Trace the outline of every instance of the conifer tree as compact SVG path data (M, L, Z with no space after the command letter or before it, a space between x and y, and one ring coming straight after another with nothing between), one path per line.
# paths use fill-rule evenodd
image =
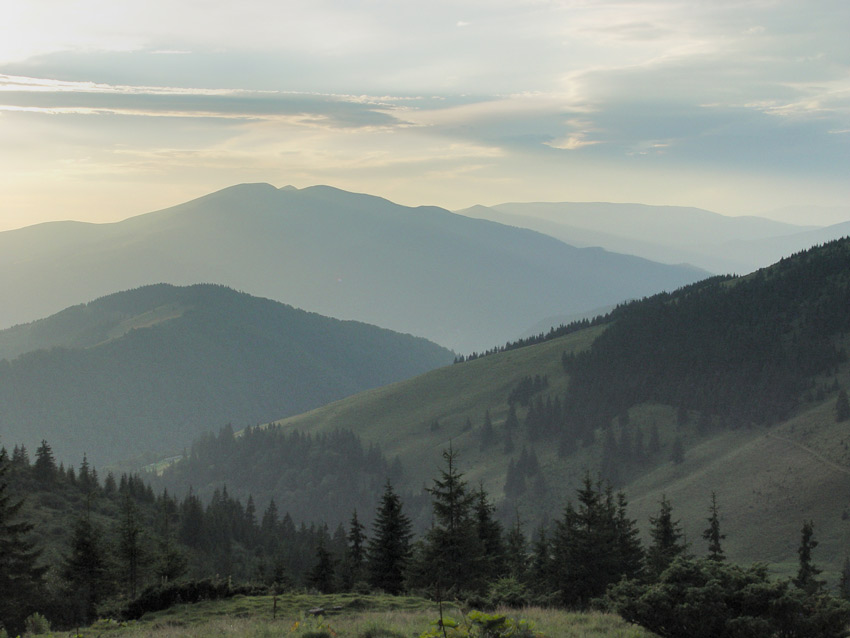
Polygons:
M67 597L72 606L72 617L75 622L86 624L97 618L97 605L106 598L112 586L109 570L109 564L103 534L99 526L92 521L89 496L86 506L86 511L78 517L74 523L70 544L70 552L63 561L61 573L67 588Z
M506 554L503 539L503 530L501 525L494 517L494 506L490 503L482 483L474 496L474 513L478 539L482 550L482 577L488 582L492 582L504 575L506 568L505 564Z
M480 449L483 451L492 446L495 441L495 433L489 409L485 413L484 423L482 426L480 436Z
M651 530L650 531L651 543L647 550L646 555L647 570L651 578L656 579L673 561L676 557L684 554L686 550L679 521L674 521L672 517L672 504L662 495L659 513L657 517L650 517Z
M403 513L401 499L393 490L391 483L388 479L374 520L372 536L368 543L367 556L367 566L369 574L369 581L372 586L394 595L402 592L404 588L404 575L411 553L410 540L412 536L410 519Z
M28 537L34 526L29 522L17 520L24 502L20 500L14 501L8 491L8 480L9 464L4 449L0 459L0 624L14 635L22 631L24 619L36 609L36 605L40 599L43 578L46 568L37 565L41 552Z
M478 538L473 511L475 496L467 491L467 485L457 467L457 454L451 447L442 453L446 463L439 478L433 480L433 487L427 489L432 498L434 524L425 537L425 559L432 569L431 585L435 586L442 592L453 591L457 593L478 590L484 586L483 575L484 570L482 546Z
M813 529L813 522L810 520L804 521L801 533L801 541L798 549L799 563L798 571L793 583L799 588L810 594L818 592L824 587L825 583L817 577L821 570L814 565L812 561L812 551L818 546L818 542L814 540Z
M529 559L528 544L523 531L522 521L517 511L514 524L508 532L506 540L506 550L507 570L509 575L516 580L521 582L525 580L528 572L529 564Z
M127 592L130 598L135 598L140 577L140 573L147 554L144 545L145 536L136 504L128 492L122 497L119 515L118 530L118 554L123 564L127 586Z
M347 546L345 557L342 567L342 585L344 590L349 590L358 582L364 579L366 555L366 547L365 526L360 523L355 508L350 522L348 533L346 538Z
M36 459L33 465L34 475L39 481L45 484L51 483L56 479L57 468L52 450L46 440L42 440L36 451Z
M591 599L603 595L608 585L619 580L623 576L635 576L639 568L642 554L634 522L628 519L625 512L626 505L625 496L620 493L616 499L610 485L603 490L601 484L594 484L587 473L577 493L577 507L568 502L562 519L557 522L552 542L554 561L554 589L560 592L562 603L569 606L585 607Z
M334 589L335 562L322 537L320 537L319 542L316 548L316 562L307 577L307 583L319 591L324 594L332 593Z
M727 537L720 533L719 518L716 497L716 493L712 490L711 499L711 505L709 511L710 515L708 519L709 526L704 530L702 535L704 539L708 541L709 559L716 561L722 561L726 559L720 542Z

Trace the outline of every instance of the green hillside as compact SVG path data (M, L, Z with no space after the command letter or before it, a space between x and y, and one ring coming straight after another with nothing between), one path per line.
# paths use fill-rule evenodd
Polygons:
M163 284L115 294L65 311L47 319L0 333L0 371L0 421L5 445L24 444L32 451L41 439L48 439L62 459L76 462L85 454L99 465L147 453L178 452L203 433L216 430L229 423L242 427L286 414L295 414L357 392L421 373L452 361L453 353L426 340L353 321L339 321L218 286L198 285L181 288Z
M597 472L624 488L632 503L632 513L645 530L664 493L671 499L697 554L703 552L701 536L712 491L717 491L730 557L740 561L765 560L789 569L796 560L796 544L803 519L813 519L820 544L816 558L834 572L850 549L850 494L847 422L836 423L834 410L839 389L850 387L846 357L846 297L850 275L850 242L844 240L805 252L747 279L720 279L617 309L605 324L526 348L489 355L365 393L278 422L283 431L325 432L348 427L367 442L376 442L390 459L397 454L406 472L405 488L416 492L434 476L441 451L451 444L458 452L469 483L482 483L501 505L503 518L511 521L517 510L529 526L556 517L586 471ZM534 438L526 427L529 407L519 407L513 453L504 452L504 426L509 411L508 396L525 377L546 376L549 385L536 396L561 403L560 421ZM524 476L525 491L505 490L509 467L520 463L523 446L537 457L540 474ZM671 380L668 375L643 394L632 389L667 366L678 372ZM493 424L494 442L482 449L483 425L488 410ZM699 348L676 347L689 330L702 339ZM677 378L688 380L688 402L675 392ZM714 368L693 359L699 351L716 358ZM683 447L679 464L671 460L675 444ZM670 324L654 324L659 313L670 316ZM702 306L716 311L699 318ZM572 445L564 445L565 432L571 433ZM578 400L574 394L578 387L586 391ZM565 359L573 377L564 372Z

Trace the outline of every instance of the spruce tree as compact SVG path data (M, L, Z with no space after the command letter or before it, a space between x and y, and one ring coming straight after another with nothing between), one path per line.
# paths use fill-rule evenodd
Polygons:
M104 600L112 588L106 549L102 531L91 519L90 503L87 499L86 511L77 518L73 526L69 553L62 563L61 574L67 588L67 600L72 604L72 618L75 623L88 624L97 618L97 605Z
M316 562L307 577L307 584L316 589L323 594L328 594L334 591L335 562L330 552L327 548L324 539L320 537L319 542L316 548Z
M506 570L506 553L503 538L503 532L501 524L494 518L494 506L490 503L482 483L475 494L474 513L478 539L483 553L482 558L482 577L488 582L492 582L503 576Z
M366 557L366 528L357 517L357 509L351 516L351 521L348 525L348 534L346 538L346 547L345 558L341 567L342 585L343 589L349 590L357 583L364 580L364 576Z
M367 554L367 566L370 584L374 587L394 595L401 593L404 588L404 575L411 553L410 540L412 536L410 519L403 513L401 499L393 490L391 483L388 479L374 520L372 536L368 543Z
M813 529L813 522L810 520L804 521L801 533L801 541L798 549L799 565L797 574L793 581L796 586L810 594L818 592L824 587L825 583L817 577L821 570L814 565L812 561L812 551L818 546L818 542L814 540Z
M53 482L56 477L57 468L52 450L46 440L42 440L40 445L36 451L36 459L33 465L34 476L43 484L49 484Z
M554 563L555 589L560 592L562 604L574 607L586 607L592 599L603 595L608 585L619 580L624 576L634 577L640 568L642 554L634 522L626 518L626 498L621 492L616 498L609 484L603 491L601 484L594 484L587 473L577 493L577 507L568 502L562 519L557 522L552 544Z
M709 526L704 530L702 535L704 539L708 541L709 559L716 561L722 561L726 559L720 542L725 539L725 535L720 533L719 518L716 497L714 490L711 495L711 505L709 511L710 515L708 519Z
M144 543L145 535L136 504L130 494L125 492L122 498L119 514L119 520L117 528L118 542L118 554L122 564L127 585L127 593L130 598L135 598L144 563L147 553Z
M509 576L520 582L525 581L529 567L529 557L528 544L523 531L522 522L517 511L514 524L508 532L506 540L506 557L507 569Z
M651 530L650 531L651 543L646 553L647 570L651 579L657 579L660 575L673 561L677 557L684 554L686 550L679 521L674 521L672 517L672 504L662 495L658 517L650 517Z
M0 624L14 636L23 631L23 620L34 611L40 599L46 567L38 566L38 562L41 552L28 537L34 526L29 522L17 520L24 502L20 500L13 501L8 491L9 487L7 476L10 467L4 450L0 458Z
M457 467L457 455L451 447L443 452L446 467L428 490L432 498L434 524L426 536L425 558L431 567L432 578L430 584L442 592L452 591L456 593L480 590L485 584L483 577L483 554L481 544L478 538L473 513L474 495L468 492L466 483Z

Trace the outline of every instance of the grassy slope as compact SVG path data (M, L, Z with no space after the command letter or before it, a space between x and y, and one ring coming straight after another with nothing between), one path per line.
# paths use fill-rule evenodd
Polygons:
M779 573L792 573L796 566L796 551L803 519L813 518L818 546L814 558L833 584L845 555L850 549L850 520L842 520L842 511L850 509L850 454L845 450L850 438L847 425L834 423L834 394L822 402L806 404L793 419L770 428L733 431L709 437L699 437L691 424L677 430L673 408L647 405L631 409L631 423L643 425L645 436L651 423L658 425L664 447L652 466L631 474L623 487L631 503L630 513L646 534L649 516L656 514L662 494L670 499L696 554L705 552L702 536L712 489L717 492L727 553L734 561L768 560ZM285 426L315 432L341 427L351 428L368 442L379 442L387 456L399 455L409 475L406 488L415 489L437 475L441 451L451 443L461 453L461 464L471 485L482 481L493 498L501 500L508 458L498 446L481 453L475 431L463 431L467 417L480 428L485 410L490 409L497 430L506 417L508 393L524 375L548 374L551 394L562 394L568 380L560 367L560 352L587 347L601 328L596 328L546 343L432 371L419 377L352 397L280 422ZM542 503L527 498L521 513L526 521L538 520L543 512L555 519L586 469L597 472L601 448L598 443L561 461L551 443L539 442L534 446L551 489ZM668 460L671 440L677 433L685 437L686 461L677 467ZM845 369L838 378L845 388L850 380ZM428 425L438 418L441 428L434 433ZM518 436L515 459L523 443Z
M587 348L598 332L596 328L535 346L506 352L435 370L415 378L359 394L312 411L280 421L284 427L319 432L342 428L352 429L366 441L378 443L389 458L398 455L409 475L408 485L417 485L430 481L441 462L441 452L451 444L459 453L469 481L474 484L483 480L488 491L496 495L501 491L509 458L494 449L481 453L475 430L482 425L486 410L490 410L493 421L497 426L505 420L508 411L507 396L525 375L548 375L551 393L563 394L567 380L560 363L561 352ZM432 431L431 426L435 419L441 424L437 431ZM467 419L473 424L472 432L464 429ZM545 445L540 443L538 454L545 453Z

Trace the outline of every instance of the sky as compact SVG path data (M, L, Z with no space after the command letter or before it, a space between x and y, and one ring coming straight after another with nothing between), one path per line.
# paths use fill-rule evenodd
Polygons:
M803 224L826 224L850 219L850 8L848 0L448 0L244 0L240 3L203 0L18 0L4 4L0 33L0 231L61 218L104 223L174 205L236 183L256 182L303 187L320 183L381 196L405 205L437 205L452 209L514 201L605 201L694 206L732 215L758 214Z

